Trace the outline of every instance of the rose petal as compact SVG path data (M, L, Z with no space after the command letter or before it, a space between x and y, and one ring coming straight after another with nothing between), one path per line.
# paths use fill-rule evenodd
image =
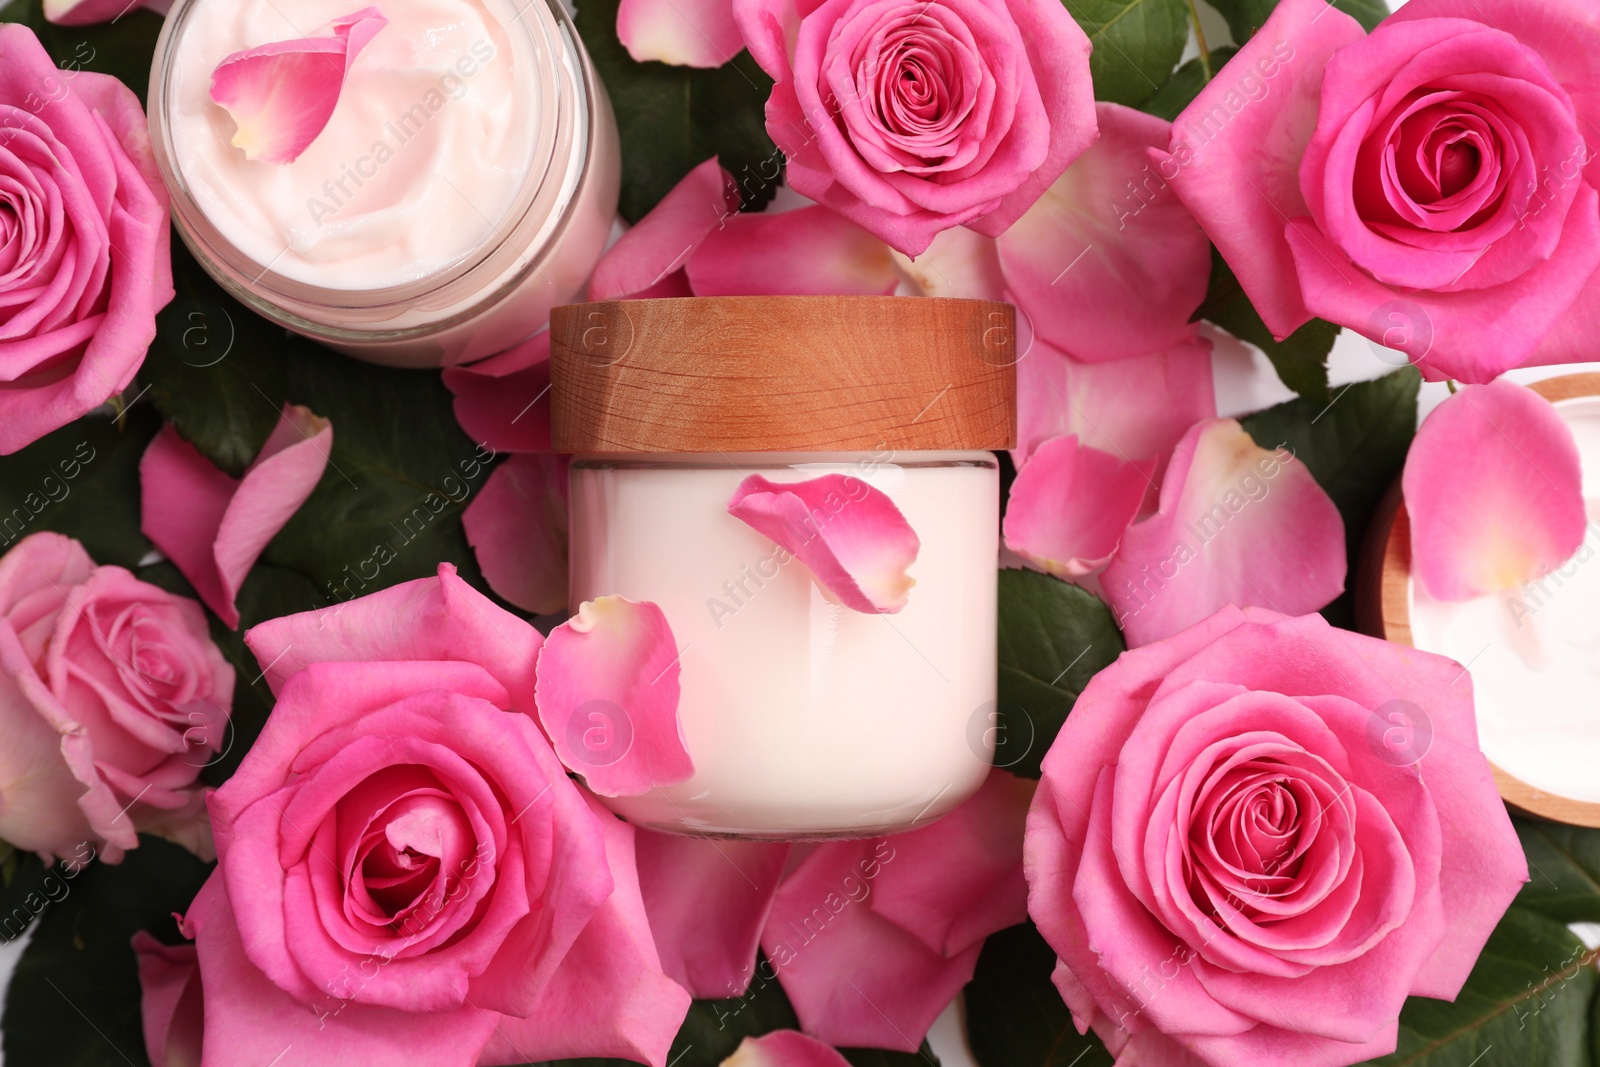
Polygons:
M497 467L461 516L465 533L489 587L509 603L537 615L561 612L567 604L567 457L542 453L512 455Z
M775 483L760 475L751 475L738 485L727 510L806 565L823 589L844 606L869 614L897 613L904 607L915 581L906 574L921 548L919 539L889 496L857 478L831 473L799 482Z
M141 6L164 16L165 8L158 10L159 0L71 0L45 0L42 10L47 21L64 26L77 26L111 22Z
M640 887L664 971L697 998L716 999L743 995L752 977L759 939L790 852L789 843L708 839L655 832L639 828L636 835Z
M997 300L1006 300L1005 279L1002 273L995 240L962 226L939 232L926 250L913 259L898 251L890 250L896 264L923 296Z
M1205 296L1211 268L1209 240L1147 157L1149 148L1168 146L1172 127L1164 120L1120 105L1101 103L1096 107L1101 135L996 243L1008 286L1032 320L1036 333L1080 359L1093 362L1139 356L1178 345L1194 336L1189 317Z
M1514 587L1543 575L1576 553L1587 529L1579 456L1571 430L1549 402L1523 386L1500 380L1487 385L1465 387L1430 413L1419 429L1407 459L1402 484L1411 524L1413 570L1430 595L1441 600L1462 600Z
M197 950L193 944L166 945L142 930L133 935L132 944L137 960L141 991L141 1017L147 1055L154 1067L200 1067L203 1027L203 1003Z
M1132 648L1175 634L1228 604L1253 605L1293 614L1316 611L1342 592L1347 565L1342 516L1304 466L1285 451L1273 453L1257 446L1236 420L1214 420L1193 426L1177 447L1163 481L1157 514L1128 528L1118 551L1102 576L1102 585Z
M684 744L678 716L680 654L665 615L657 605L610 595L580 605L578 614L552 631L538 659L538 716L564 765L582 776L591 790L604 796L641 795L656 787L687 781L695 769Z
M454 396L453 409L457 422L475 443L493 452L550 452L550 377L549 373L550 335L547 329L514 348L469 366L444 367L441 377Z
M237 594L255 561L316 487L328 463L333 437L332 424L300 406L285 404L280 419L255 460L237 482L216 468L168 424L149 445L140 463L143 532L177 566L210 608L231 628L238 629Z
M763 295L890 295L898 285L899 275L887 245L825 206L814 205L780 213L744 213L732 215L706 237L687 264L687 275L695 296Z
M744 49L744 44L732 12L731 0L622 0L617 13L616 33L633 59L639 62L658 61L673 65L712 68L721 66Z
M332 35L271 43L226 56L212 74L210 98L227 111L237 126L231 144L243 151L246 159L275 164L292 163L324 129L332 115L350 65L366 44L389 22L377 7L368 7L331 22Z
M1006 546L1060 578L1085 576L1105 564L1115 553L1124 531L1137 515L1156 466L1154 459L1132 464L1107 453L1081 445L1073 435L1046 440L1019 471L1010 491L1003 529Z
M714 156L693 168L654 208L611 247L596 266L589 283L588 300L595 301L647 296L690 296L682 270L704 240L740 208L737 187Z
M798 1031L780 1029L758 1037L745 1037L732 1055L723 1061L721 1067L849 1067L849 1061L833 1048Z
M1018 364L1018 446L1012 454L1019 470L1046 439L1070 434L1078 437L1080 443L1129 461L1158 459L1157 474L1166 467L1166 459L1192 424L1217 416L1209 340L1199 336L1197 328L1184 342L1171 349L1154 354L1097 363L1083 363L1036 339Z

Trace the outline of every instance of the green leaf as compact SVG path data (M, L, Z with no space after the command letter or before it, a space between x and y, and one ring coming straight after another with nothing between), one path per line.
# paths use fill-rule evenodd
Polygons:
M1326 363L1340 328L1317 318L1308 322L1282 341L1275 340L1224 259L1213 248L1213 266L1210 289L1195 318L1208 320L1238 338L1261 348L1285 385L1301 397L1326 403L1329 395Z
M1600 830L1515 816L1513 822L1528 861L1530 880L1519 893L1517 904L1563 922L1600 922Z
M1066 7L1090 39L1093 47L1090 64L1096 99L1136 106L1153 96L1166 81L1182 55L1189 33L1188 9L1184 0L1064 0Z
M1373 1067L1591 1067L1590 1004L1600 983L1594 964L1598 953L1588 950L1561 923L1519 907L1511 907L1492 935L1455 1003L1418 997L1409 999L1401 1013L1397 1052L1369 1063Z
M1233 40L1241 45L1252 37L1265 22L1277 5L1278 0L1207 0L1227 20ZM1354 17L1369 32L1390 13L1383 0L1333 0L1333 6Z
M1333 0L1333 7L1352 16L1370 33L1391 13L1385 0Z
M97 563L134 567L151 546L140 530L139 460L161 421L147 399L135 399L118 420L100 412L77 420L7 457L0 465L0 552L10 548L23 536L49 529L78 539Z
M999 663L998 738L994 763L1024 777L1040 777L1039 763L1054 740L1078 696L1093 675L1113 662L1126 646L1107 605L1082 588L1033 571L1003 568L999 573L998 655Z
M177 296L158 316L158 334L139 376L150 388L150 398L182 436L215 465L238 478L261 449L278 420L285 394L284 355L286 347L311 344L287 339L285 329L247 311L206 274L181 242L173 241L173 272Z
M57 887L57 901L48 907L17 967L7 995L3 1020L5 1060L15 1064L49 1064L53 1067L99 1067L126 1062L141 1067L146 1065L140 1018L140 986L130 939L141 928L170 941L176 934L171 913L186 910L210 868L181 847L157 838L141 835L140 844L116 867L96 861Z
M44 19L41 0L13 0L0 8L0 22L18 22L30 27L57 66L67 77L81 70L109 74L130 87L137 95L141 104L145 103L157 38L163 25L163 17L141 7L134 7L110 23L88 26L59 26Z
M1079 1036L1068 1009L1050 979L1056 960L1054 952L1030 922L1004 930L986 939L973 978L965 990L969 1040L979 1067L1110 1067L1114 1059L1093 1034Z
M1180 66L1158 91L1141 105L1141 110L1172 122L1192 102L1206 84L1207 75L1198 57ZM1211 52L1210 65L1214 76L1238 50L1235 46L1225 46Z
M631 223L645 215L688 171L715 154L738 183L746 208L767 204L776 192L783 159L765 130L765 107L773 82L745 51L720 68L709 70L633 61L618 39L615 28L619 0L581 0L575 23L610 97L621 137L623 169L620 211Z

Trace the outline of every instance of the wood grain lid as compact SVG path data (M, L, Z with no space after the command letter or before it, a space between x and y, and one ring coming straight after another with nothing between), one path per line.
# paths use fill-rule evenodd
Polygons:
M1007 449L1016 445L1015 308L1001 302L916 297L788 296L622 300L557 307L551 316L552 440L555 451L580 453L849 451Z

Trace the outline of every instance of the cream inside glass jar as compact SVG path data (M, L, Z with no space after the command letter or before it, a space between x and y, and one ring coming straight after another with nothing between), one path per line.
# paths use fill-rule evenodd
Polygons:
M177 0L164 27L152 73L149 114L153 144L181 235L207 271L243 303L289 328L359 358L405 367L463 363L504 349L541 328L551 308L578 292L603 249L615 211L620 175L616 130L608 101L566 13L548 0L381 0L375 5L387 21L352 61L328 125L292 163L252 161L232 145L235 121L209 97L213 70L229 54L271 43L328 35L331 20L348 12L315 0Z
M784 839L862 836L911 828L946 813L978 790L991 766L996 688L996 594L999 511L998 465L990 449L1009 447L1015 433L1014 322L1008 304L916 298L793 297L632 301L558 308L551 322L556 449L575 452L570 483L571 607L609 593L658 604L672 628L679 652L679 722L696 773L682 784L604 802L633 823L672 832ZM727 510L736 489L753 474L782 485L833 474L884 493L920 540L906 606L892 615L855 611L828 594L800 560Z

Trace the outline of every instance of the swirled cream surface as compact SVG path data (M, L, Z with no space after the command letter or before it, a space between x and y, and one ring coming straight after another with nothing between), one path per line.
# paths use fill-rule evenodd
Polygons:
M222 237L261 266L294 281L336 290L377 290L426 278L462 260L505 223L530 168L541 112L532 45L513 25L518 15L510 0L395 0L377 5L389 22L353 60L328 125L295 161L283 165L250 160L233 144L235 121L209 97L212 71L229 54L270 43L329 34L329 22L361 5L356 1L331 7L325 0L201 0L188 15L173 61L170 85L170 136L179 168L195 202Z

